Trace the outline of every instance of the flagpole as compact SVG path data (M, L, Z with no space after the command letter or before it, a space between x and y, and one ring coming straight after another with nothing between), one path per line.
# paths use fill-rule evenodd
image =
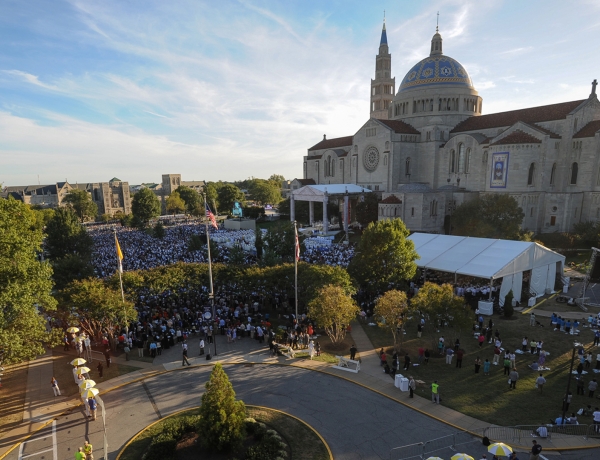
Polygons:
M209 297L211 305L212 311L212 319L214 324L216 319L216 315L214 301L214 292L212 272L212 267L210 245L210 241L208 223L208 218L205 214L206 221L205 226L207 245L208 260L209 274L209 284L210 288ZM214 355L217 356L216 335L216 327L212 334L214 349ZM208 211L207 199L206 195L204 195L205 205L205 211Z
M298 265L299 247L299 243L297 229L297 223L294 219L295 241L294 253L295 269L295 309L296 321L298 321Z
M116 228L113 230L115 238L116 248L118 248L116 255L118 263L118 269L122 298L124 313L125 325L127 340L128 338L128 325L125 304L124 293L122 277L122 261L119 253L120 247L118 242Z

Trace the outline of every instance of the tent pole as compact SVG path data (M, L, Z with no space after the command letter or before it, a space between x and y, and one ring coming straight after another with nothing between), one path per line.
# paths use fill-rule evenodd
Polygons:
M492 292L493 282L493 278L491 278L490 281L490 286L489 297L489 301L492 301Z

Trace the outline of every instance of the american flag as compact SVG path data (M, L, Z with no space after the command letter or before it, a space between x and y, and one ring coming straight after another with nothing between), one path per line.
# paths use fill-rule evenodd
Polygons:
M296 260L300 260L300 247L297 229L296 225L294 228L295 230L295 258Z
M213 227L217 229L218 229L218 226L214 215L210 210L207 204L205 202L206 216L210 221Z

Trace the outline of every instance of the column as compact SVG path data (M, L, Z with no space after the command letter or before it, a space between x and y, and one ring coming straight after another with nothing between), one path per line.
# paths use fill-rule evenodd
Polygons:
M290 219L292 222L295 221L295 201L293 193L290 196Z
M309 201L309 225L312 226L314 222L314 203L313 201Z
M328 232L328 213L327 209L328 201L328 197L326 194L323 199L323 233L326 235Z
M345 194L344 199L344 210L343 215L344 223L343 228L347 235L348 231L348 221L349 219L348 212L349 196Z

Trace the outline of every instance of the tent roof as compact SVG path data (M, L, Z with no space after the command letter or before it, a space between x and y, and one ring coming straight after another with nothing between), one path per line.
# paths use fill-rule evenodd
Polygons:
M536 243L518 241L430 234L415 233L408 238L413 241L416 250L420 257L416 262L418 267L469 276L490 279L494 279L502 277L558 262L564 263L565 257Z
M372 192L370 190L354 184L323 184L319 185L307 185L291 192L295 199L303 201L322 201L325 196L338 195L354 195Z

